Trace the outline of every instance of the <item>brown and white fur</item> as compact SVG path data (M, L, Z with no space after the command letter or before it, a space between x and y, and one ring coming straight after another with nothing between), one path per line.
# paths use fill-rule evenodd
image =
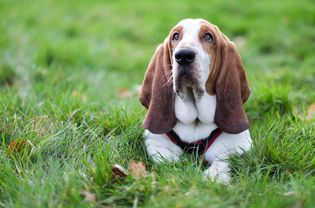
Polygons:
M144 135L148 153L156 162L171 161L177 161L183 152L181 148L172 142L165 133L171 130L175 131L182 140L190 143L208 137L214 129L220 128L223 132L204 154L204 159L211 165L204 173L205 177L227 184L230 180L229 166L226 160L230 155L236 153L240 154L250 149L252 142L250 136L247 117L242 106L249 96L249 88L241 59L234 44L214 25L202 19L183 19L171 31L169 35L156 51L148 67L140 94L140 99L142 103L148 110L144 123L145 131ZM192 51L195 55L194 60L189 63L183 64L174 56L183 49Z

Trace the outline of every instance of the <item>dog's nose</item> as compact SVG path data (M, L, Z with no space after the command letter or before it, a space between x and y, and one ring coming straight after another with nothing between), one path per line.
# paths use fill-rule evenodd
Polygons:
M178 64L183 65L193 63L195 59L195 52L189 49L181 49L175 53L175 59Z

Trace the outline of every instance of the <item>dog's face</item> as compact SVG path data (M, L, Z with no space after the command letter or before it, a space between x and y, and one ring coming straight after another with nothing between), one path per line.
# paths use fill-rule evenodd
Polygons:
M177 121L174 110L174 102L176 94L182 98L184 98L188 95L197 101L203 96L205 92L211 95L216 95L216 108L214 122L220 129L228 133L238 133L248 128L248 120L243 108L243 103L248 99L250 92L241 58L234 43L229 40L219 29L218 27L205 20L199 19L186 19L179 22L171 31L164 41L156 50L148 66L140 93L140 100L144 106L149 109L144 122L144 127L155 133L164 133L172 129Z
M196 99L200 99L203 95L205 91L205 85L208 79L210 72L210 66L215 54L215 33L217 33L215 26L201 19L186 19L179 22L172 30L170 34L170 38L172 54L172 63L173 85L174 92L182 98L186 95L184 93L188 91L183 88L192 88Z

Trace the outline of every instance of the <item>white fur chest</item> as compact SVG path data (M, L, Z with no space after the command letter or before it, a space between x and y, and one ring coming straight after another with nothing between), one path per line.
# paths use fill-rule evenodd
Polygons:
M176 95L175 102L175 114L178 120L173 130L177 133L182 140L188 142L193 142L198 140L204 138L208 137L213 130L218 127L214 123L214 118L216 107L216 96L206 93L200 100L196 101L188 98L182 99Z

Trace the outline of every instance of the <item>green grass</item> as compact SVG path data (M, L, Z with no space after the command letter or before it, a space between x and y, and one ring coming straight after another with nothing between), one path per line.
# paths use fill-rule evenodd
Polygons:
M121 206L166 207L315 207L315 121L303 119L309 105L315 102L315 4L309 0L265 1L178 1L45 1L29 1L1 0L0 6L0 207L117 207ZM238 44L250 82L252 94L245 107L250 121L254 148L244 155L231 158L233 181L231 185L225 186L202 180L203 167L198 159L190 155L184 155L179 163L158 165L153 163L146 153L142 137L141 123L146 111L140 104L135 93L129 97L120 97L118 92L122 89L133 91L134 86L141 83L147 65L157 45L162 42L169 30L180 20L188 17L208 19L219 26L223 32ZM131 160L143 161L150 175L140 179L128 178L112 183L111 166L117 163L128 169ZM96 200L85 200L81 193L85 190L95 194ZM9 146L14 141L23 144L21 148Z

